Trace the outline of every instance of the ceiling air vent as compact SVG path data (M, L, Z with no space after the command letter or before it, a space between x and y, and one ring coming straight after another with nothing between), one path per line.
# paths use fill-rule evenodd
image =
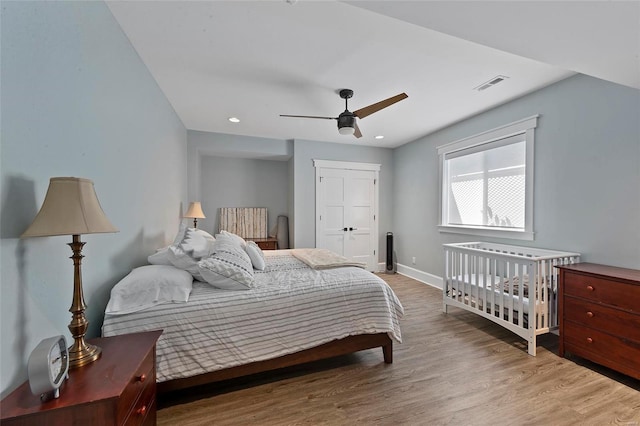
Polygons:
M481 91L482 91L491 87L503 81L509 77L501 75L499 75L495 77L486 82L485 82L478 86L474 88L474 90Z

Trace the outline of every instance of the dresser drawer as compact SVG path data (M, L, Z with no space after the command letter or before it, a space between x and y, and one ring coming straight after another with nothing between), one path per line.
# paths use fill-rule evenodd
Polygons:
M137 405L136 401L138 401L144 396L143 393L150 391L154 393L155 387L155 379L154 352L150 351L145 357L123 392L121 397L118 402L118 413L117 417L120 425L125 418L133 416L135 410Z
M578 297L590 300L595 302L607 304L631 311L631 312L640 313L640 286L623 283L598 277L588 276L568 271L566 271L563 286L565 295Z
M597 329L615 335L624 336L629 339L640 343L640 315L634 314L621 310L608 307L582 299L571 297L566 297L564 301L564 319L567 321L573 321L584 325L585 327Z
M569 321L565 321L564 326L565 340L565 349L575 354L630 375L640 379L640 342L635 342L630 340L625 337L618 337Z
M124 424L127 426L138 426L146 424L149 424L148 417L151 416L155 418L155 402L156 388L155 377L153 382L149 381L147 385L144 389L139 399L138 399ZM155 420L154 422L150 424L155 424Z

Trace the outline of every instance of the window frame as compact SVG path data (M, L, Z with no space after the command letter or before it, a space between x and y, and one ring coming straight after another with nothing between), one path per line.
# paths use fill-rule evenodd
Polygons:
M535 131L539 115L535 115L475 135L442 145L437 147L439 166L439 222L438 227L440 232L523 240L534 240L533 218L534 208L534 149ZM500 227L460 225L452 225L444 222L448 216L447 210L449 189L446 176L445 157L449 154L472 148L482 151L481 146L486 144L488 149L495 147L498 141L512 137L517 135L524 135L525 145L525 210L524 229L512 229Z

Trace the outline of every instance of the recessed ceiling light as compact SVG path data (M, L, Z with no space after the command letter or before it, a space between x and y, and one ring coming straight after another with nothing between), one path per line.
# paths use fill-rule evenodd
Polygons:
M233 123L239 123L240 121L240 119L236 117L229 117L228 120Z
M375 136L375 139L382 139L385 137L382 135L379 135Z

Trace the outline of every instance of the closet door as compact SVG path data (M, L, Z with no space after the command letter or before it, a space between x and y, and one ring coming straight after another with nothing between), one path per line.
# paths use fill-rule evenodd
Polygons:
M364 163L321 162L321 164L330 163L330 167L317 167L316 172L316 247L329 249L355 261L362 262L367 265L367 269L373 271L377 270L377 243L378 239L377 218L377 186L378 170L366 170L366 168L375 168L380 166Z

